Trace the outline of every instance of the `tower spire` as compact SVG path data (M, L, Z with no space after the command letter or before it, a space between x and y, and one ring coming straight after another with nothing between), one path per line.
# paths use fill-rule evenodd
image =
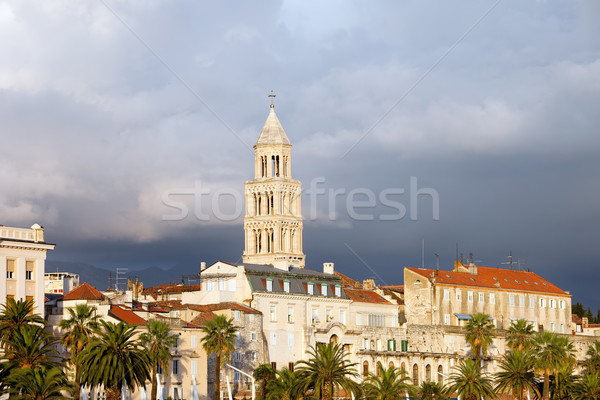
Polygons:
M270 112L254 147L255 155L255 177L245 184L246 212L244 219L245 241L245 250L243 254L243 261L248 263L267 264L286 270L291 266L305 267L305 256L302 251L302 233L303 225L300 200L301 190L301 183L291 177L291 144L274 110L273 100L276 95L271 91L271 99Z

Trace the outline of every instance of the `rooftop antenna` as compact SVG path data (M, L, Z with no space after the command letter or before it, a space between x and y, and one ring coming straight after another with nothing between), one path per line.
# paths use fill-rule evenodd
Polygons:
M424 248L425 244L424 244L425 242L423 238L422 243L422 267L424 270L424 260L425 250L425 246Z
M115 286L115 290L118 291L119 291L119 286L121 282L121 281L125 280L125 282L127 278L124 276L126 271L128 271L128 268L116 268Z
M436 271L439 271L439 255L438 253L434 253L434 254L436 257Z
M458 245L458 241L456 244L456 256L455 261L458 261L459 259L459 254Z
M509 262L503 262L500 264L505 265L509 265L509 267L512 271L513 267L513 258L512 251L510 251L508 257ZM520 271L520 268L519 269Z

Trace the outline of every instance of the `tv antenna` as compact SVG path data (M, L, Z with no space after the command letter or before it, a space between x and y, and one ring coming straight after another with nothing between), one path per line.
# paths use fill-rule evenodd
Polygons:
M508 257L508 261L506 262L502 262L501 265L509 265L509 267L512 271L513 267L513 258L512 251L510 251ZM519 265L519 269L520 271L520 267Z
M119 287L122 281L125 281L125 286L126 284L126 279L125 274L127 270L128 272L128 268L116 268L115 285L115 290L119 292Z

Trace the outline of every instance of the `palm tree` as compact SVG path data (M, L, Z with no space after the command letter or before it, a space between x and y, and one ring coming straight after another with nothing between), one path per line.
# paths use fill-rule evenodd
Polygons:
M71 392L75 389L69 383L65 374L59 368L55 367L47 370L41 367L23 368L14 370L11 374L8 381L11 386L11 399L20 400L67 400L73 398L69 396L65 397L62 392Z
M471 356L477 360L481 360L481 356L486 357L487 355L487 349L489 345L493 343L493 335L492 333L493 325L490 319L490 316L484 313L477 313L470 316L471 320L467 324L465 328L467 332L465 338L471 347Z
M410 386L410 378L406 376L404 372L392 366L386 369L379 367L378 375L371 373L366 380L364 386L364 391L367 399L372 400L393 400L397 399L399 394L407 391Z
M260 386L261 400L265 400L267 395L267 387L269 382L277 377L277 373L273 367L269 364L261 364L254 370L253 375L254 379L258 382L260 382Z
M9 338L5 340L6 349L4 357L7 361L3 367L9 371L21 368L33 368L37 367L50 368L55 367L56 363L53 360L57 352L52 348L54 341L44 330L40 325L22 325L15 329Z
M528 350L531 345L531 341L534 333L534 329L533 325L524 319L519 319L513 324L509 327L506 337L506 345L513 350Z
M467 359L462 361L455 367L456 371L450 375L450 379L454 382L449 386L449 391L457 393L460 396L465 400L478 400L481 398L494 398L495 396L491 379L487 375L483 374L478 361L471 359Z
M215 353L216 358L215 369L215 375L214 400L220 399L220 370L225 358L228 359L231 351L235 350L235 344L236 332L240 329L233 324L233 318L228 319L223 315L216 315L213 319L208 321L202 329L205 335L202 339L204 350L209 354Z
M561 363L568 358L568 352L563 339L569 343L568 338L561 338L555 333L546 331L535 336L532 345L532 352L534 360L534 369L539 373L543 374L543 400L549 400L550 390L550 374L557 370Z
M557 369L552 377L551 375L551 397L554 399L571 399L570 395L574 390L576 385L577 377L574 369L575 363L563 365Z
M348 354L346 353L341 345L330 342L329 344L317 343L316 347L311 346L308 352L309 360L302 360L297 363L298 367L298 383L301 393L305 393L311 388L314 392L314 397L323 400L331 400L335 390L343 389L347 393L353 392L357 398L361 393L361 387L354 379L358 377L355 367L357 363L350 363L347 359Z
M597 372L587 372L576 385L573 391L573 400L600 400L600 378Z
M6 304L2 305L2 311L0 314L0 341L5 347L5 341L10 339L19 327L24 325L35 324L45 325L45 322L41 316L33 313L34 304L33 300L16 300L13 298L7 298Z
M436 382L424 381L421 385L417 392L417 398L421 400L446 400L451 398L452 393L445 387Z
M160 365L166 371L168 368L168 364L172 357L170 352L170 348L176 345L178 340L178 336L171 333L170 329L167 323L157 319L147 321L146 325L147 331L140 335L140 340L144 348L147 349L151 365L151 379L152 383L151 400L156 400L157 392L157 373Z
M74 383L75 389L73 395L73 400L79 400L80 392L79 371L81 363L78 356L88 343L94 331L99 328L98 317L95 315L96 307L85 304L77 304L75 308L66 308L69 314L69 318L61 320L59 326L62 330L66 331L62 336L61 340L63 345L70 349L71 356L70 363L75 367L74 376Z
M589 357L585 360L584 364L588 371L589 372L595 372L600 373L600 341L596 340L593 344L588 347L586 354Z
M107 400L119 400L121 396L121 389L124 385L133 390L138 386L142 386L149 378L150 362L145 349L134 339L135 331L135 326L122 323L116 324L100 320L103 329L96 332L97 336L92 337L88 345L80 354L81 360L80 383L90 386L104 386Z
M301 397L298 388L297 380L298 376L296 372L291 372L288 368L284 368L276 372L278 378L272 379L267 383L267 400L296 400Z
M496 374L496 385L495 390L500 393L510 391L514 400L523 400L524 392L528 390L539 395L536 384L535 375L533 371L533 359L531 355L522 350L515 350L512 352L505 354L499 365L501 371Z

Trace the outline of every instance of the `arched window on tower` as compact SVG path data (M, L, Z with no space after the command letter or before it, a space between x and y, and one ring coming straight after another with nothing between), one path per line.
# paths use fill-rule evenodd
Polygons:
M428 364L426 366L425 376L425 380L428 382L431 382L431 366L432 365Z
M256 215L258 215L260 216L262 212L261 208L262 206L262 195L260 194L258 194L256 195L257 199L257 211Z
M259 229L256 233L256 254L260 254L262 250L262 234L260 230Z
M437 380L439 385L443 385L444 383L443 369L442 365L439 365L438 368Z
M419 386L419 377L418 366L419 365L415 364L413 366L413 372L412 376L413 380L413 385L418 386Z
M270 191L269 196L270 202L269 200L270 206L270 212L269 212L272 216L274 213L274 199L273 192L271 192Z
M369 373L369 365L368 361L365 360L363 363L363 377L367 377Z

